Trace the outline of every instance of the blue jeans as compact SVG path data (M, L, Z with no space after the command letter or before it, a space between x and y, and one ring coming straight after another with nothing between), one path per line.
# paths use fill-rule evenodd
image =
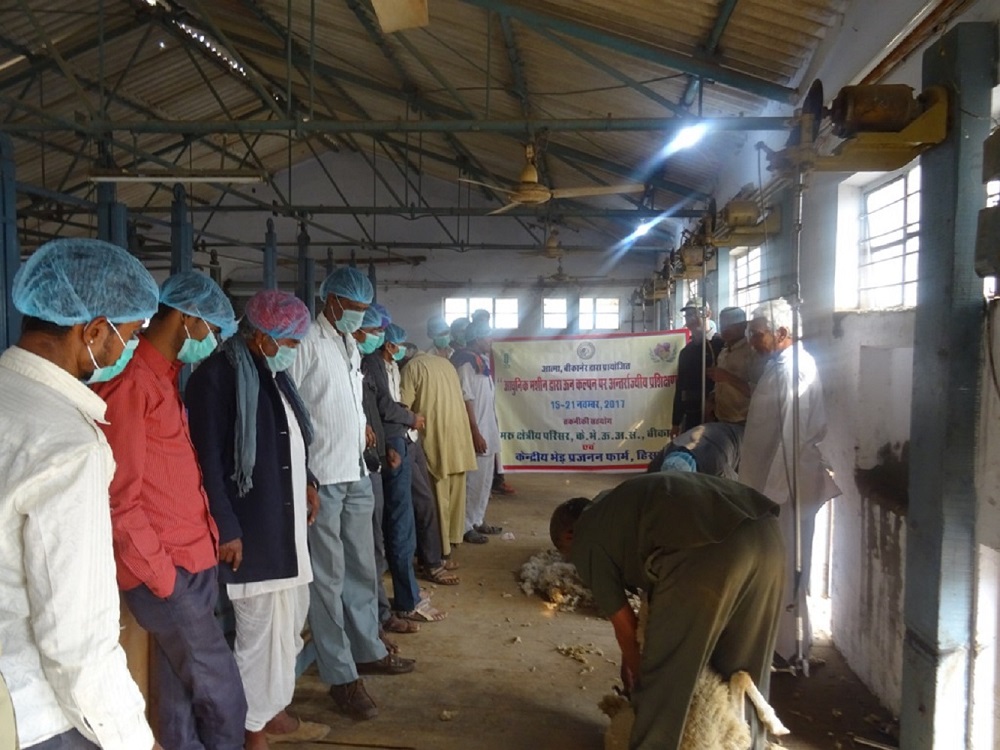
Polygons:
M315 522L308 531L314 578L310 586L309 621L317 651L317 661L320 677L327 684L341 685L355 681L358 677L355 664L379 660L388 654L378 635L377 589L372 522L374 499L370 479L366 476L356 481L320 486L320 507Z
M387 439L387 449L395 450L399 454L400 464L395 469L384 467L385 506L383 513L383 529L385 541L385 554L393 584L395 609L401 611L414 610L421 598L413 567L413 559L416 549L416 533L411 489L412 465L406 458L410 446L409 441L402 437Z
M213 567L195 574L178 567L174 591L163 600L144 585L123 592L124 599L139 624L150 633L156 643L155 672L158 691L158 739L165 749L178 750L242 750L247 706L242 681L234 658L214 613L218 593L217 570Z

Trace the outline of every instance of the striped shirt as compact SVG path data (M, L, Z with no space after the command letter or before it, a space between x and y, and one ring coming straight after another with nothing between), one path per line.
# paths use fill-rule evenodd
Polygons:
M119 587L126 591L144 584L156 595L164 599L173 592L177 566L196 574L217 564L218 530L210 511L178 386L181 363L169 361L142 336L134 356L123 373L111 381L95 386L95 391L107 401L108 424L102 426L119 465L110 489L112 522Z
M108 486L115 469L113 454L97 424L105 415L105 403L64 369L23 349L14 346L0 356L0 668L8 684L17 718L18 736L22 747L34 745L75 728L100 747L112 750L148 750L154 741L144 715L144 701L127 669L124 653L119 645L119 602L115 578L111 527L108 509Z
M309 468L320 484L327 485L357 481L367 476L363 460L366 420L363 409L363 376L360 366L360 355L353 337L338 332L321 312L297 348L297 354L289 372L312 419L314 430L314 438L309 451Z

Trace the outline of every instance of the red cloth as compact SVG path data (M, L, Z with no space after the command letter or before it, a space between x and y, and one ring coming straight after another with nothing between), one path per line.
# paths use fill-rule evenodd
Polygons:
M109 492L118 586L125 591L145 583L161 599L173 593L177 565L194 574L217 565L218 531L211 515L177 382L181 363L169 361L141 336L134 357L122 374L108 382L95 385L94 389L107 403L107 424L102 426L113 451L117 467Z

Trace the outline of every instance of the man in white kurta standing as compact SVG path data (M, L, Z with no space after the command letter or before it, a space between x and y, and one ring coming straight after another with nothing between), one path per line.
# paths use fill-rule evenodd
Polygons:
M141 693L128 672L119 640L120 615L109 506L109 484L116 468L111 449L97 423L105 421L106 403L84 384L117 376L130 359L140 327L157 309L159 289L138 260L117 246L96 240L64 239L44 244L22 265L14 280L11 299L24 318L19 342L0 355L0 669L8 684L17 722L17 733L21 748L75 750L99 747L114 750L146 750L154 745Z
M400 674L414 670L414 661L389 653L379 637L376 571L372 525L374 497L363 455L366 445L375 443L363 412L363 379L359 349L352 334L361 327L364 315L375 294L368 277L352 267L340 267L325 279L320 290L324 306L299 345L295 360L288 370L313 421L313 436L308 465L319 484L320 510L308 532L314 577L310 591L309 621L317 651L320 678L331 685L330 694L339 710L357 720L373 719L379 713L376 705L365 689L359 673Z
M780 620L776 652L782 659L789 660L796 656L796 604L803 621L803 657L807 659L813 641L806 598L811 567L813 533L816 513L826 502L840 494L821 448L827 428L822 386L815 361L793 334L793 310L785 299L777 299L755 309L748 330L751 347L768 358L762 377L752 395L747 417L739 477L741 482L761 492L783 507L779 517L788 556L785 590L786 607ZM796 347L798 351L798 382L799 416L797 462L802 548L802 567L799 586L795 586L795 529L793 463L794 449L793 404L795 389L793 356Z
M476 456L477 470L466 473L466 501L464 542L485 543L488 535L499 534L503 528L485 524L485 515L494 476L496 456L500 449L500 438L495 409L495 389L489 365L492 332L486 320L480 319L470 323L465 331L466 346L455 351L450 360L457 369L468 416Z

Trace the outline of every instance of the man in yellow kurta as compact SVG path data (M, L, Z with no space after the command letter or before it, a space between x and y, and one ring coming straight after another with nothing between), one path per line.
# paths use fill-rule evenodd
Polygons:
M426 416L426 427L421 433L421 440L433 480L440 518L443 555L449 555L453 544L462 543L465 527L466 485L465 472L476 470L477 465L468 416L456 369L449 361L441 357L418 352L401 370L401 402L415 412Z

